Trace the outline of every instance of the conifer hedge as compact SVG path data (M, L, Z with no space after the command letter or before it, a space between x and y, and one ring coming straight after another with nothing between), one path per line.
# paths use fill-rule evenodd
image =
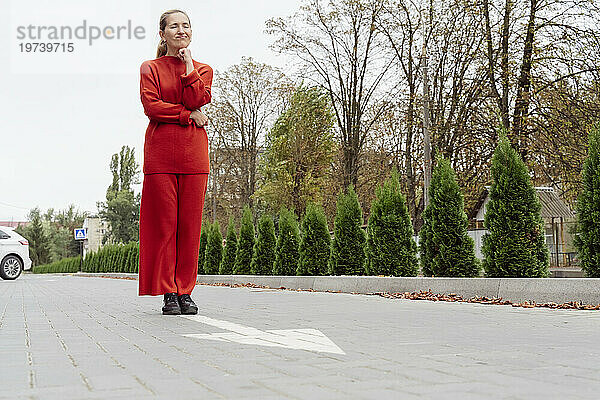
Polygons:
M220 231L220 227L218 221L211 225L211 226L208 232L207 244L205 252L204 273L209 275L218 274L222 258L223 247L222 244L222 235Z
M250 274L250 267L252 259L255 240L255 232L251 210L247 204L244 208L241 222L238 246L234 271L235 274Z
M198 274L204 274L204 269L205 253L208 241L208 233L211 227L211 223L208 221L203 221L201 226L200 243L199 247L198 268Z
M296 275L299 258L299 247L300 237L298 223L294 211L286 208L282 206L280 213L278 228L279 228L279 236L277 237L276 252L276 257L273 269L273 275Z
M95 252L88 252L81 262L81 272L98 272L102 273L109 272L134 273L138 273L139 257L139 246L138 242L131 242L127 244L113 244L105 245ZM33 267L33 273L73 273L79 271L81 256L64 259L48 264Z
M267 214L263 214L258 221L257 232L258 230L257 240L254 246L250 273L254 275L269 275L273 274L273 271L275 259L275 251L276 243L274 222L271 216Z
M79 271L81 256L74 257L64 258L58 261L33 267L33 273L39 274L44 273L75 273Z
M327 273L328 262L330 254L330 247L331 239L326 217L322 207L310 202L307 205L304 217L301 226L301 238L299 248L300 259L297 271L297 275L311 275L309 276L324 275Z
M226 242L222 261L219 270L219 274L225 274L227 275L232 274L235 265L235 261L238 244L237 241L237 235L235 229L235 223L233 217L230 217L226 235Z

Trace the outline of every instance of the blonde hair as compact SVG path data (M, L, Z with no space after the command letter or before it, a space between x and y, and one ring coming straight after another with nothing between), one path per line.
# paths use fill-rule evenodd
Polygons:
M177 9L173 9L164 12L160 17L159 23L159 27L160 31L164 31L166 27L167 19L168 16L175 13L182 13L187 17L191 28L191 24L188 14L183 11ZM156 58L159 58L167 53L167 43L162 37L157 48Z

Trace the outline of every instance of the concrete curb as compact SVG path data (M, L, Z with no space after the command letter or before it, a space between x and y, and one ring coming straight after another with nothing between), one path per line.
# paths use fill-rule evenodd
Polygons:
M252 284L274 288L298 289L363 294L382 292L394 293L430 291L436 294L456 294L466 298L477 296L494 297L515 302L532 301L538 303L554 302L558 304L575 301L585 304L600 304L600 278L451 278L353 276L267 276L245 275L198 275L197 282L203 284ZM61 274L80 276L137 278L137 274L123 273L77 273L73 274Z

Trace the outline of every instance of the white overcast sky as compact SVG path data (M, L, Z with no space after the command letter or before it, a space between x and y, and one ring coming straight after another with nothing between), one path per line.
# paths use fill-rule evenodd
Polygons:
M158 41L158 19L163 11L175 8L186 10L191 19L193 36L190 48L194 59L209 64L216 70L224 70L240 61L243 56L284 68L287 60L268 49L274 39L264 32L266 18L291 15L299 9L302 0L210 0L176 1L120 0L86 1L76 0L29 1L1 0L0 10L5 19L0 28L0 46L6 55L0 65L0 109L2 125L0 132L0 220L24 221L29 210L37 205L43 212L49 208L64 209L72 203L81 211L97 212L96 202L104 200L111 178L109 167L110 157L124 145L134 147L137 161L142 165L144 133L148 122L139 100L139 67L142 61L154 58ZM18 38L18 26L82 26L85 19L87 39L57 40L65 43L74 42L74 52L35 53L20 52L27 42L37 42L34 38ZM145 39L98 39L89 44L89 27L126 26L128 22L145 28ZM136 193L141 192L141 184L134 187Z

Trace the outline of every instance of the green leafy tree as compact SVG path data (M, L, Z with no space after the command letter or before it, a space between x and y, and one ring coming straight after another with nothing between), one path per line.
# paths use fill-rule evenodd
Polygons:
M139 214L141 199L141 193L135 194L131 188L131 184L135 183L139 183L139 164L135 161L134 150L126 146L122 146L120 153L113 154L110 164L110 169L113 176L113 181L107 190L105 202L97 202L100 218L108 223L107 233L103 239L103 243L113 242L116 243L126 243L130 241L137 240L139 236Z
M258 230L257 240L254 246L253 255L251 266L251 274L258 275L269 275L273 273L276 243L274 223L272 217L268 214L263 214L258 221L257 232Z
M288 100L292 82L279 69L263 63L258 62L250 57L242 57L240 62L220 72L215 77L219 90L214 90L210 107L202 110L208 113L211 123L211 133L208 139L215 142L215 159L211 161L211 168L222 167L217 169L219 176L219 192L223 191L227 198L226 202L229 209L241 210L246 203L256 213L255 192L257 185L259 159L263 149L264 133L277 117ZM226 153L226 157L218 156Z
M237 236L233 217L230 217L226 235L226 242L223 257L219 271L219 274L227 275L232 274L235 266L235 262L238 244L237 241Z
M208 233L208 239L205 256L204 267L204 274L218 274L219 272L220 266L222 259L223 248L222 243L223 240L218 221L216 221L212 225Z
M582 270L584 271L587 277L600 277L600 124L590 131L589 136L589 144L587 157L584 162L582 176L583 184L584 188L579 197L577 204L577 233L575 237L575 244L577 248Z
M429 192L430 203L424 213L424 223L420 233L421 262L423 271L425 276L473 277L479 275L480 265L475 255L474 242L467 232L468 219L464 211L464 199L449 161L439 156L434 169Z
M67 209L55 212L54 208L50 208L43 214L38 208L32 209L29 214L30 222L35 214L37 219L38 218L46 239L46 245L48 253L48 263L58 261L64 258L77 257L80 253L80 242L75 239L73 234L74 228L81 228L88 213L75 210L75 206L72 203ZM14 230L28 239L29 228L21 226Z
M26 227L20 227L15 229L15 231L27 239L29 243L29 247L30 257L34 266L46 264L52 262L50 250L50 240L44 228L39 208L37 207L29 211L28 218L30 222Z
M401 193L399 175L395 167L383 185L376 188L376 197L372 203L367 229L367 255L366 272L371 275L406 276L414 276L418 273L417 247L413 237L413 229L404 195Z
M74 257L80 254L80 241L74 239L74 230L57 224L52 221L44 222L49 242L50 258L53 261L58 261L64 258Z
M293 210L289 210L285 207L281 208L278 225L279 233L277 238L276 251L276 257L273 269L273 275L296 275L298 266L299 256L299 243L300 239L298 223L295 214Z
M204 221L201 226L200 243L199 248L198 269L198 273L204 273L204 268L205 254L208 241L208 233L211 229L211 225L209 221Z
M330 166L336 153L337 146L333 137L334 117L327 93L316 87L309 88L301 86L296 89L291 97L289 105L284 113L279 116L267 138L267 149L259 167L263 181L256 194L268 204L272 210L278 210L282 205L296 210L302 214L308 201L321 201L323 195L326 191L330 175Z
M500 138L492 159L491 173L493 181L489 193L489 201L487 205L484 220L484 225L488 232L483 238L482 251L484 255L483 266L488 277L548 277L548 249L545 242L543 221L541 217L541 204L531 181L527 168L506 137L506 133L503 128L500 133Z
M85 219L89 214L86 212L80 212L75 209L75 205L71 204L67 209L55 212L54 208L49 208L42 218L45 231L47 232L50 244L51 261L57 261L63 258L74 257L80 255L80 241L75 240L73 232L75 228L82 228Z
M299 249L300 257L297 271L297 275L309 275L313 276L326 274L329 260L331 239L326 217L323 208L309 201L301 226L301 237Z
M365 250L366 234L362 228L363 222L362 210L359 203L358 198L353 185L349 185L346 193L340 191L336 205L336 214L334 222L334 236L331 247L331 252L328 269L330 274L335 275L365 275Z
M255 232L252 213L248 205L244 207L241 223L234 273L237 274L250 274L250 269L253 253L253 249L255 241Z

